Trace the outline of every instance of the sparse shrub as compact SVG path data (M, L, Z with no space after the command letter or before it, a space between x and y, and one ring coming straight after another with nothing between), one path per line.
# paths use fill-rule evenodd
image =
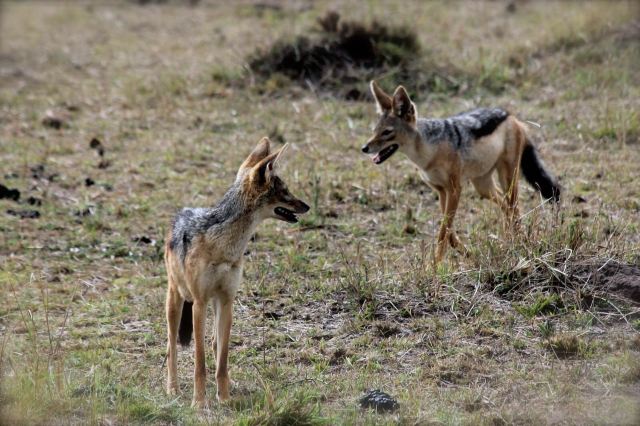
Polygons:
M250 426L283 426L287 425L304 426L309 426L327 424L327 420L320 416L319 408L317 402L317 398L311 395L299 391L298 393L290 396L283 396L276 398L268 392L266 395L260 411L255 415L250 418L238 423Z
M387 338L400 333L400 328L395 324L391 322L387 321L379 321L373 324L377 334L381 337Z
M640 363L636 359L630 366L626 373L623 376L621 381L624 383L635 383L640 382Z
M551 294L549 295L538 295L533 303L529 304L522 304L514 308L519 312L519 313L528 318L532 318L539 315L556 312L564 307L563 300L556 294Z
M523 342L525 341L519 339L515 339L513 342L513 345L514 349L519 350L524 350L526 347L526 342Z
M548 320L547 320L539 324L538 325L538 329L540 333L540 334L544 339L548 339L552 337L555 332L555 327L553 323Z
M572 334L561 334L552 337L547 341L546 346L549 350L553 352L557 357L562 359L575 357L586 354L587 346L585 342L577 336Z

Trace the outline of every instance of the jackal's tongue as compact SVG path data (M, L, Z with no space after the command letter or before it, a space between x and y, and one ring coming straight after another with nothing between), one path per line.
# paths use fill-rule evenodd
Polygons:
M372 157L372 161L376 164L380 164L386 160L392 155L393 155L398 148L398 144L392 144L378 153L374 156Z

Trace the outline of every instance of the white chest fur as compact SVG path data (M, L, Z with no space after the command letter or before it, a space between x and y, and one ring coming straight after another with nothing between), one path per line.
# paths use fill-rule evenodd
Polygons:
M242 262L234 263L228 263L227 262L209 266L204 270L200 276L199 285L202 293L208 299L222 295L233 297L237 291L241 282L243 267Z

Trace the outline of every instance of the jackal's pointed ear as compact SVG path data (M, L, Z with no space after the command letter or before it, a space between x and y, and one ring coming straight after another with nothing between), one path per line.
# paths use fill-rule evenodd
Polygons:
M288 146L287 142L281 149L276 152L269 155L262 160L255 166L253 171L254 177L258 179L259 182L269 182L276 174L277 169L281 167L283 154L286 150Z
M289 143L285 143L280 150L275 153L275 157L273 161L273 166L276 167L281 168L283 164L283 160L282 159L289 146Z
M245 160L239 169L244 169L253 167L270 154L270 141L267 137L263 137L258 143L254 149Z
M395 91L393 97L393 106L392 108L393 114L411 123L415 122L417 116L415 104L411 100L406 90L403 86L398 86Z
M270 141L267 137L263 137L242 164L239 169L236 176L236 180L240 180L253 168L265 158L270 154Z
M376 102L378 114L382 114L390 112L392 109L392 98L381 89L374 79L370 83L370 90L373 95Z

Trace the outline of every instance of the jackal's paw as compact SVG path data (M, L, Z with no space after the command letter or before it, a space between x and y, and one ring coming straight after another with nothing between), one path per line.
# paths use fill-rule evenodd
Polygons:
M217 400L220 404L224 404L229 402L230 400L230 396L228 393L226 396L220 395L222 394L217 394Z
M205 399L198 400L194 399L192 401L191 407L201 411L208 410L209 408L207 403Z
M231 381L228 376L217 377L216 381L217 383L217 400L222 403L229 400L230 396L229 388L230 390Z
M167 395L172 396L176 396L178 393L178 387L168 386L166 390L167 394Z
M217 393L216 396L219 403L224 403L229 401L230 397L229 387L228 386L220 388L220 385Z

